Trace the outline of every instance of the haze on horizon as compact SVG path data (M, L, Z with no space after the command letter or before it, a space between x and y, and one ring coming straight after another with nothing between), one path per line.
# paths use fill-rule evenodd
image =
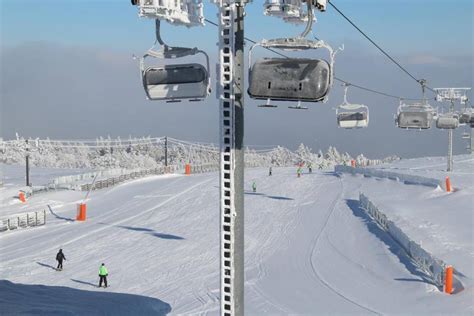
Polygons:
M72 139L95 138L101 136L169 136L187 140L218 142L218 102L213 93L205 102L169 104L147 101L141 83L137 61L132 58L133 54L139 56L154 43L154 27L152 21L138 18L136 9L127 1L63 1L55 0L33 1L0 0L1 18L1 75L0 92L1 138L12 139L16 133L25 137ZM334 0L336 5L412 73L427 80L430 87L473 86L473 2L468 0L458 0L446 7L441 0L358 1L357 5L348 0ZM349 101L368 105L370 109L370 126L362 130L345 130L337 128L334 108L343 101L342 88L335 82L327 103L306 104L310 111L293 111L283 104L278 109L261 109L256 106L262 102L245 98L245 143L252 145L281 145L294 149L302 142L316 151L331 145L353 154L363 153L370 157L381 157L395 154L404 157L445 155L447 148L447 133L433 128L428 131L406 131L396 128L393 118L399 101L353 88L349 90ZM337 77L369 88L407 97L421 97L420 87L384 56L333 10L319 15L313 32L336 48L344 44L345 49L336 56L335 73ZM163 36L171 45L196 46L207 51L211 58L213 87L215 91L215 67L217 52L217 29L209 24L201 28L174 27L164 24ZM256 40L297 35L302 29L262 14L262 1L255 1L247 7L246 36ZM466 141L460 138L466 128L455 130L454 153L465 153ZM216 20L215 6L205 1L206 18ZM276 56L260 49L257 56ZM431 100L432 106L444 106Z

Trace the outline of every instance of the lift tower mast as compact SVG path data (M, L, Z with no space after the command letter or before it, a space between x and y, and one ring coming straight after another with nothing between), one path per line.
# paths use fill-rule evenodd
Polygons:
M450 113L454 113L454 102L458 101L462 104L466 103L468 99L466 94L471 88L437 88L433 89L437 92L436 100L440 102L445 101L450 101ZM450 172L453 170L453 129L449 128L448 131L448 144L447 167L447 171Z

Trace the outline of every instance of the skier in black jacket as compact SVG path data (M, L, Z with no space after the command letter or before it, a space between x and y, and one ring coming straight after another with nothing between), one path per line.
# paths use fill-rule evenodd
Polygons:
M58 262L57 270L62 270L63 266L63 260L66 260L64 253L63 255L62 249L60 249L56 256L56 259Z

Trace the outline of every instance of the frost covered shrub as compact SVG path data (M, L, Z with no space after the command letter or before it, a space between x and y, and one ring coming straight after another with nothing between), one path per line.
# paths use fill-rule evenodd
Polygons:
M6 141L0 140L0 162L8 164L24 164L26 152L30 155L30 163L34 166L60 168L98 168L103 169L124 168L128 169L139 168L153 168L165 165L165 153L164 142L157 138L144 137L125 140L100 137L94 141L83 142L77 141L62 141L29 139L27 148L26 139L18 136L15 140ZM315 168L331 168L338 164L344 164L349 165L353 158L347 153L341 154L331 145L325 154L320 150L314 154L310 148L301 143L295 152L280 146L263 150L245 149L245 162L248 167L258 167L307 165L311 164ZM219 148L211 144L206 145L175 140L168 143L168 165L182 165L189 163L197 165L204 164L218 164L220 159ZM358 165L375 165L400 159L394 156L383 159L368 159L362 153L355 158Z

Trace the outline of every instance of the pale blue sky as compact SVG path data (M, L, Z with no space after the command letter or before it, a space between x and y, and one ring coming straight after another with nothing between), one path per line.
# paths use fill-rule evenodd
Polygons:
M216 142L218 133L217 101L213 95L202 103L164 104L145 100L137 65L131 58L132 54L140 55L154 43L154 21L138 18L137 9L127 0L0 0L1 54L1 125L3 138L13 138L16 132L27 137L82 138L101 136L153 135ZM432 86L473 86L473 0L332 0L335 5L418 78L426 78ZM331 145L354 154L363 153L377 157L397 153L403 156L440 155L446 151L446 134L436 129L420 133L401 131L394 126L393 117L399 101L352 89L348 100L367 104L371 109L369 129L350 131L338 129L333 108L343 101L341 86L334 84L328 104L309 104L311 109L306 112L287 110L286 105L272 111L255 107L260 102L246 98L246 144L279 144L295 148L302 142L316 150ZM390 62L335 11L330 6L326 13L317 14L318 22L313 28L317 36L335 47L345 44L345 49L336 58L336 76L349 81L393 94L411 97L420 97L419 86ZM283 23L280 19L262 16L262 0L247 5L246 36L256 40L296 35L304 28ZM169 44L184 46L198 46L208 52L214 67L217 53L217 29L211 25L189 29L164 24L163 37ZM456 130L455 153L465 152L465 142L460 137L463 129ZM216 6L205 1L205 16L216 22Z
M109 47L124 50L143 45L148 46L153 34L150 30L151 21L137 18L136 9L126 0L0 0L2 12L2 41L4 45L12 45L33 40L44 40L79 45ZM424 53L434 51L438 54L450 53L461 50L472 50L473 10L473 1L467 0L336 0L332 2L385 48L395 54ZM263 16L261 10L263 1L255 1L247 6L246 35L255 38L290 35L298 32L300 28L282 23L279 19ZM325 14L318 14L319 23L315 27L315 32L321 37L337 45L349 39L360 41L360 35L330 7ZM196 28L188 31L183 27L166 29L168 37L179 36L181 40L196 39L210 46L204 48L214 47L216 33L213 26L206 26L203 30ZM205 0L205 12L207 19L216 20L216 6Z

